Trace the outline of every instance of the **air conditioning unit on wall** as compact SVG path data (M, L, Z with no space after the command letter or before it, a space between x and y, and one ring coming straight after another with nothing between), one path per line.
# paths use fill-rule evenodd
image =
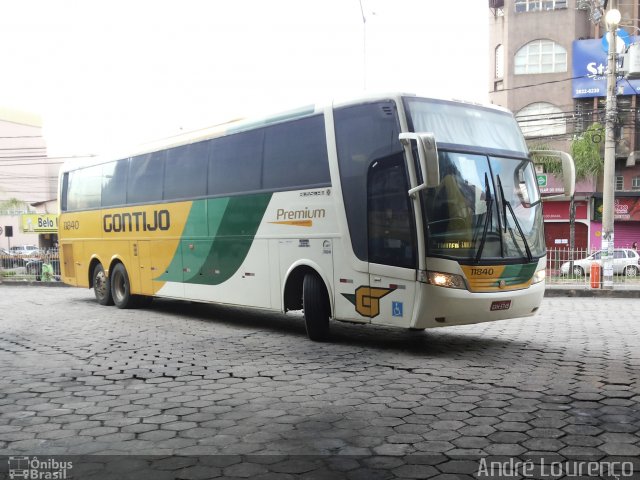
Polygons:
M623 70L625 73L625 78L630 79L640 79L640 44L635 43L630 45L627 52L624 56L623 65Z

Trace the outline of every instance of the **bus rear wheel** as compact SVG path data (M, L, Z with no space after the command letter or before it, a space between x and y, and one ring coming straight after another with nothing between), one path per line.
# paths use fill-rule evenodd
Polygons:
M92 277L92 281L94 292L96 299L100 305L104 305L106 306L115 304L112 297L110 280L107 276L102 265L98 263L94 268Z
M330 332L329 325L330 312L328 295L324 284L318 275L314 273L307 273L304 278L303 283L303 305L305 324L308 337L314 341L326 341L329 337Z
M115 305L120 309L134 308L136 303L135 298L131 293L129 278L126 269L123 264L119 263L114 266L110 276L111 280L111 291Z

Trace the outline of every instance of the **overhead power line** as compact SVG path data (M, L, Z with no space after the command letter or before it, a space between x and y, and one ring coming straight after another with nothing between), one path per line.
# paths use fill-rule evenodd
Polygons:
M510 91L541 86L560 83L577 79L586 78L586 75L581 75L583 76L571 77L562 79L543 82L538 83L519 86L515 87L505 88L498 90L493 90L488 93L497 93L506 91Z
M1 165L2 167L11 166L23 166L44 165L56 165L65 163L63 162L28 162L30 163L25 163L5 164Z
M7 139L26 138L42 138L43 140L43 136L41 135L17 135L15 136L0 136L0 139Z

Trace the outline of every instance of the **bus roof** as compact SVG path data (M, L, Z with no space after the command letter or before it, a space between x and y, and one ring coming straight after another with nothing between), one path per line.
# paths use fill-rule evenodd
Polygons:
M425 97L410 93L390 92L388 93L366 94L341 98L336 98L331 101L308 105L294 109L262 117L252 118L239 118L208 127L191 131L149 142L124 150L116 151L91 157L83 157L65 162L61 168L61 172L73 170L84 167L101 164L120 159L185 145L282 122L323 112L328 107L338 108L365 103L370 103L383 100L394 100L400 102L402 98L412 97L464 104L475 107L488 108L507 113L511 112L503 107L490 104L484 104L449 98Z

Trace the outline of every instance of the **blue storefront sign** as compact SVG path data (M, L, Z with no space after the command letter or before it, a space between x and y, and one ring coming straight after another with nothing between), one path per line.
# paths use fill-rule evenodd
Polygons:
M607 53L603 47L602 39L590 39L573 41L572 78L573 98L606 97ZM632 95L640 93L640 80L627 80L619 76L617 82L617 93L623 95ZM638 42L638 37L630 37L629 42Z

